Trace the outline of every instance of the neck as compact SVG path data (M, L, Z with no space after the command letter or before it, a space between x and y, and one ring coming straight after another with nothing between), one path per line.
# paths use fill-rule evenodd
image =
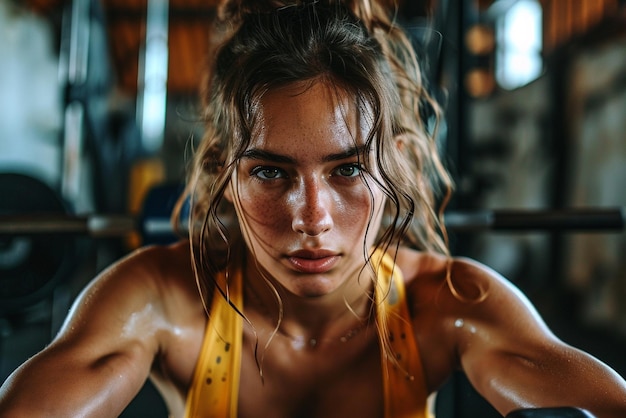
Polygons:
M354 278L346 281L331 293L322 296L310 297L296 295L290 292L268 274L264 276L255 269L247 267L244 282L245 296L246 300L244 304L246 312L256 330L277 330L277 334L290 339L293 346L307 346L311 348L326 342L337 342L346 343L368 326L373 323L372 298L373 287L370 280L363 277L358 281L358 272L349 276Z

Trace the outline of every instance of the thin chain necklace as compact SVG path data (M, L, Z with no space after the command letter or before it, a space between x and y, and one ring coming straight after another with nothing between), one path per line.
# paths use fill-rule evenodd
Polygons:
M295 336L285 331L282 327L278 327L277 332L284 337L290 340L294 348L299 349L307 348L312 349L316 348L321 341L336 342L344 344L351 340L370 324L370 316L362 320L355 326L349 329L343 334L337 338L329 338L321 339L313 337L307 339L305 336ZM249 293L261 309L262 314L269 318L272 317L270 310L257 293L253 286L245 286L249 289Z

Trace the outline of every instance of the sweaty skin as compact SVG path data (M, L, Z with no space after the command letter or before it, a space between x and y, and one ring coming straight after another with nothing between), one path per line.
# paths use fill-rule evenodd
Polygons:
M244 158L240 161L227 196L234 204L248 250L244 260L245 314L254 326L244 326L239 413L241 418L270 416L345 417L381 418L383 409L379 349L374 326L366 327L344 344L335 342L360 323L355 315L367 317L371 281L363 265L363 243L373 244L385 199L372 180L378 173L362 173L358 162L371 157L362 153L363 128L346 94L333 95L324 83L316 82L308 90L299 85L272 91L263 99L261 124ZM102 273L81 293L59 334L49 346L18 369L0 390L0 417L75 416L111 417L119 415L149 376L155 382L174 417L181 417L207 322L190 263L189 243L182 242L166 247L151 247L136 251ZM397 252L397 266L404 275L415 334L430 391L436 391L456 369L463 369L476 389L503 414L521 407L570 405L586 408L600 417L624 417L626 409L626 387L623 380L607 366L558 340L546 327L526 298L501 276L474 261L459 259L452 261L451 280L457 292L474 303L453 295L445 279L447 258L402 248ZM276 300L263 280L273 283L283 302L283 319L279 332L273 333L278 315ZM253 350L258 337L263 373L263 383ZM293 341L317 339L318 343L313 349ZM478 303L479 288L488 295Z

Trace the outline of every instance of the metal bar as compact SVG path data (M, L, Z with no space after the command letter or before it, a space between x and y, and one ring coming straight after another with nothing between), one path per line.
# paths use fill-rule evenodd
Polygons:
M529 232L535 231L602 232L623 230L626 224L626 212L624 208L571 208L559 210L525 209L510 210L506 209L474 211L455 211L445 215L444 221L447 229L461 231L478 231L483 230Z
M471 211L452 211L445 214L444 221L448 230L461 232L500 231L531 232L538 231L583 232L620 232L626 228L626 209L617 207L597 209L589 208L555 210L523 209L510 210L506 209ZM15 214L0 214L0 236L69 234L74 235L86 235L94 237L105 237L122 236L134 231L142 231L146 234L172 232L168 217L156 217L141 219L128 215L96 215L77 216L54 213Z
M135 217L124 215L99 215L79 216L45 213L35 213L20 215L0 215L0 236L48 235L85 235L95 237L109 237L122 236L137 230L137 222Z

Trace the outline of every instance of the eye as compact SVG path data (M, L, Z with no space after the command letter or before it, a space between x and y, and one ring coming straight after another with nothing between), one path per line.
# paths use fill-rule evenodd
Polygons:
M336 170L336 174L345 177L355 177L359 175L360 175L362 169L360 165L358 164L348 164L340 166Z
M259 166L254 168L251 172L251 176L254 176L261 180L272 180L285 177L284 171L278 168L274 167Z

